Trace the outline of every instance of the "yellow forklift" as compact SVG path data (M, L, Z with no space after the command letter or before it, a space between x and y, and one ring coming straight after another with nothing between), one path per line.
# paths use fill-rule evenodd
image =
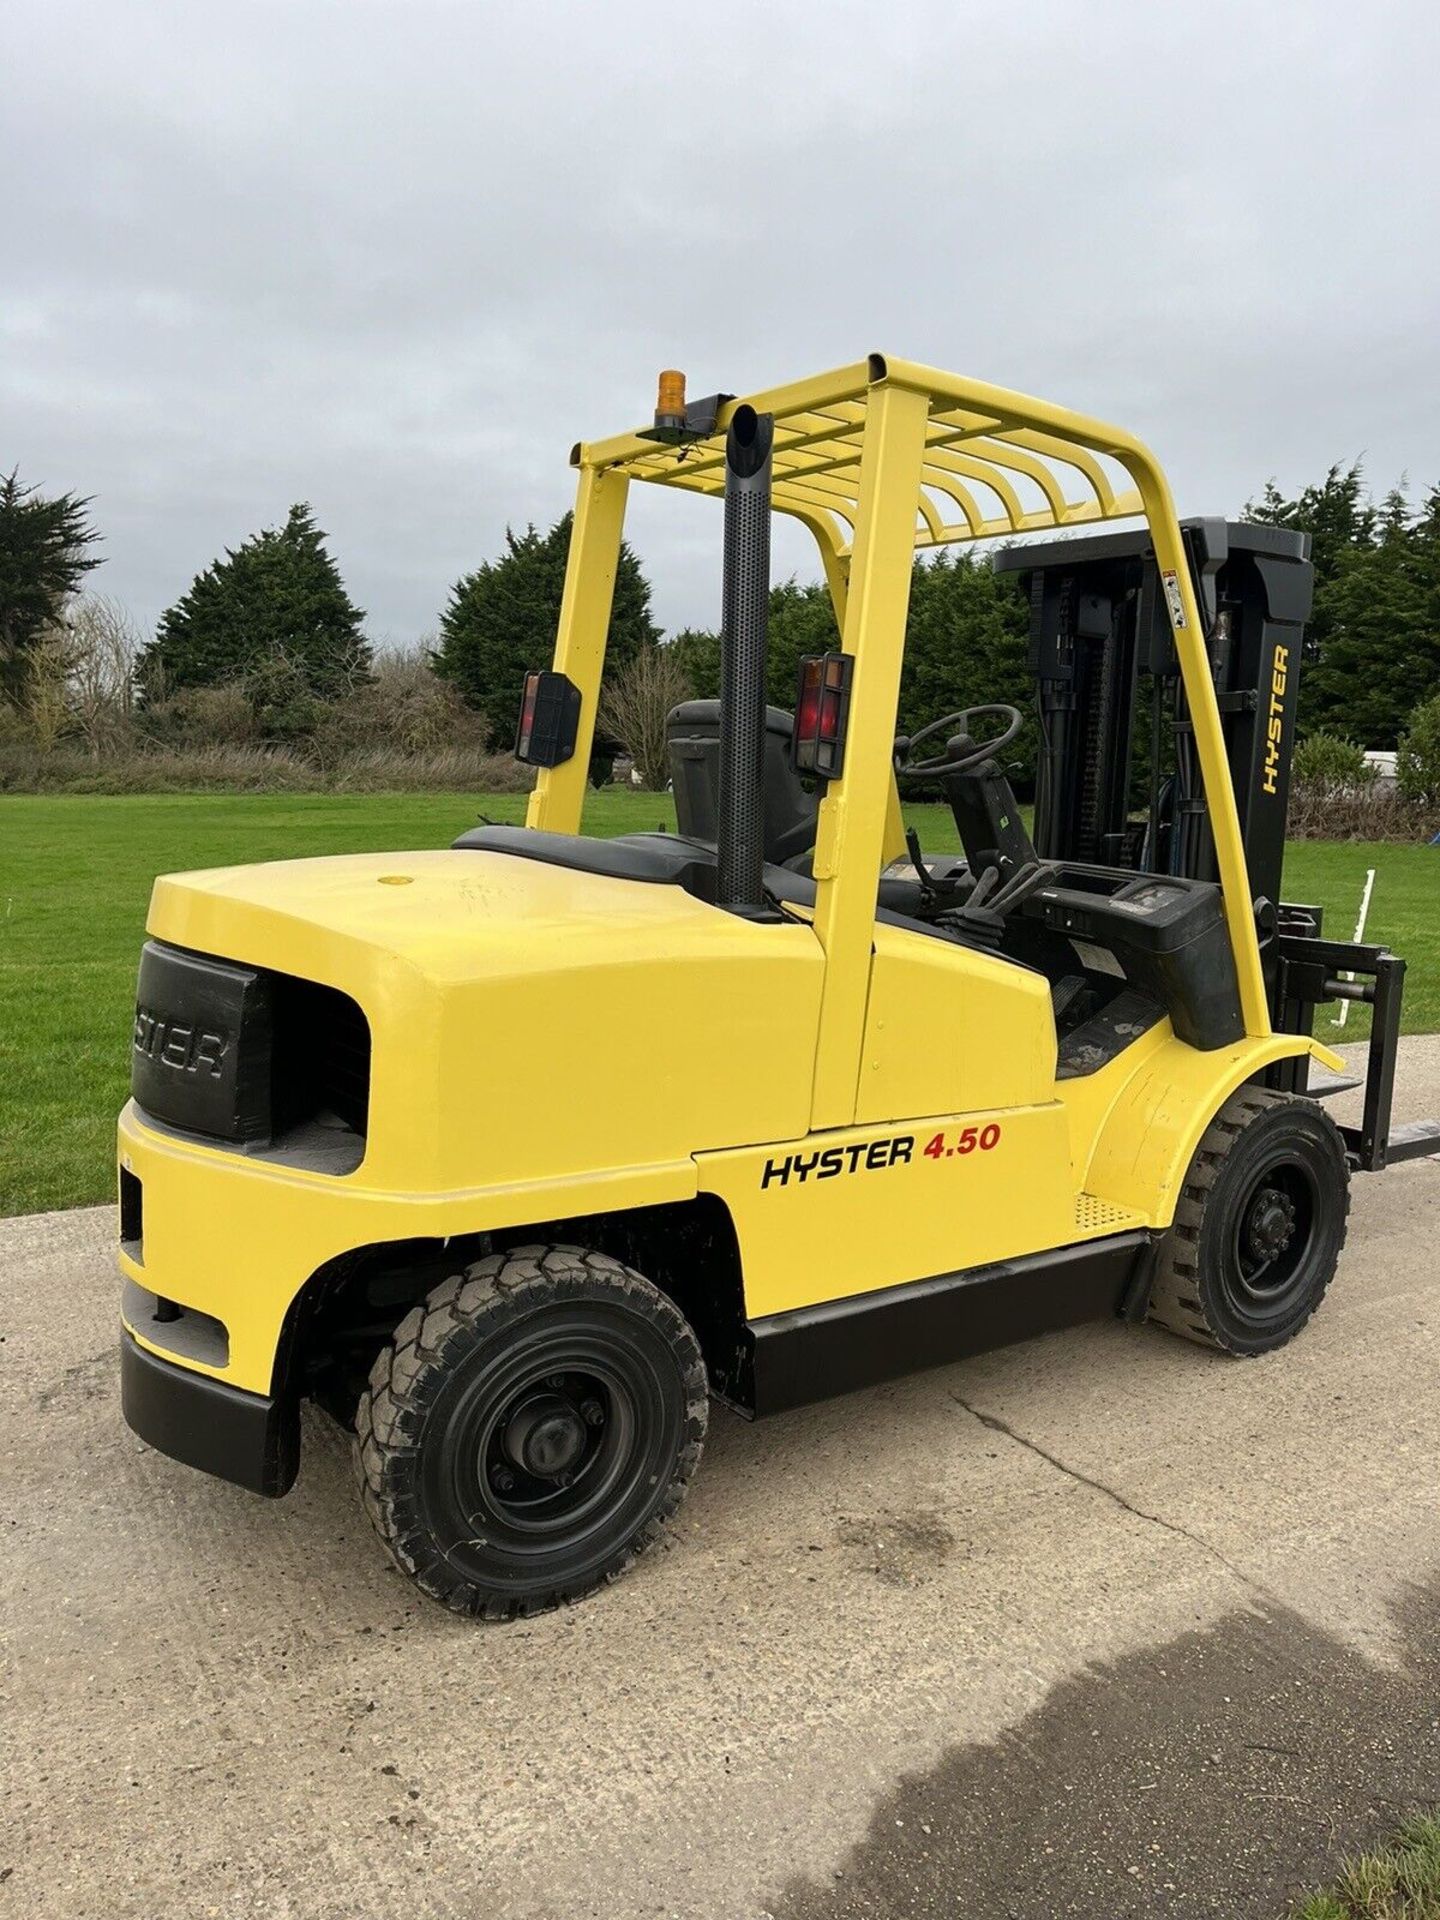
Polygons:
M1349 1171L1440 1144L1434 1127L1391 1134L1389 1111L1403 963L1379 949L1323 941L1315 914L1279 902L1279 862L1309 561L1293 537L1177 520L1163 472L1131 434L1014 392L879 356L757 395L690 400L668 374L651 424L574 450L579 492L553 665L526 678L517 753L539 770L525 826L474 829L450 849L290 861L159 878L140 966L131 1098L118 1125L125 1417L159 1450L269 1496L294 1482L304 1399L353 1425L362 1498L393 1559L427 1593L462 1613L505 1619L574 1599L620 1574L668 1525L698 1464L712 1397L751 1417L1100 1315L1152 1320L1230 1355L1264 1354L1299 1331L1331 1282L1345 1233ZM579 833L626 499L632 481L724 502L723 692L670 716L678 832L591 839ZM1003 562L1028 569L1042 749L1035 832L1028 831L1003 761L1024 720L1011 706L940 716L906 740L894 733L915 550L1078 528L1082 535ZM793 715L764 702L771 514L794 516L816 536L842 644L801 664ZM1309 1035L1314 1006L1345 992L1375 1003L1365 1123L1339 1130L1307 1094L1309 1067L1344 1064ZM930 858L901 819L901 787L949 800L965 857ZM1136 812L1123 770L1146 686L1154 709L1149 803Z

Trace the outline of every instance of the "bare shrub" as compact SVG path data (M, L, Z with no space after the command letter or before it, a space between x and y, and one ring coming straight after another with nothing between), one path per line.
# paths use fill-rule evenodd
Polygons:
M282 647L276 647L249 668L237 683L249 703L259 738L276 745L291 745L311 739L328 711L328 704L314 690L304 662Z
M0 699L0 749L31 748L33 744L31 733L25 718L20 709L9 701Z
M158 747L181 751L202 751L208 748L254 744L259 730L255 711L243 685L236 681L210 686L183 688L158 698L149 698L138 716L138 728L144 739Z
M248 792L315 790L322 784L315 769L285 749L217 745L188 749L139 749L95 758L68 745L43 754L35 746L13 747L0 743L0 791L103 793L183 792L218 789Z
M405 651L377 655L370 679L327 707L314 731L314 751L323 765L334 766L352 754L375 751L421 754L439 750L484 751L489 729L485 716L468 707L457 687L434 673L429 648L423 645Z
M13 728L0 716L0 793L33 793L56 789L45 778L47 759L35 745L27 727L22 724Z
M134 700L134 680L141 635L127 609L107 595L87 594L74 601L67 618L69 641L69 704L75 730L95 759L129 737Z
M331 769L326 785L338 791L368 792L463 791L482 793L527 793L533 785L535 772L509 755L491 754L480 745L431 748L412 752L381 749L347 754Z
M492 755L475 748L446 748L414 753L377 749L345 756L327 770L300 749L261 743L163 747L144 745L94 758L67 741L42 752L30 732L0 727L0 792L147 793L210 791L260 792L402 792L455 791L475 793L528 792L534 772L507 755Z
M690 697L690 681L672 648L661 644L642 647L602 688L599 721L627 750L645 788L662 792L669 784L670 774L664 724L671 709Z
M26 663L25 714L31 739L42 754L49 754L72 727L69 684L71 668L71 638L66 625L56 624L44 630L30 647Z
M1409 800L1389 785L1372 782L1360 787L1338 788L1326 782L1296 781L1290 790L1288 836L1295 839L1412 841L1431 838L1440 828L1440 803Z

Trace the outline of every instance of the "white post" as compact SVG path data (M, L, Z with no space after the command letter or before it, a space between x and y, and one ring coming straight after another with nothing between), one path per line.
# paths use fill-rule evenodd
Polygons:
M1356 945L1363 939L1376 873L1376 869L1368 869L1353 940ZM1343 1028L1346 1022L1350 1000L1342 1000L1339 1015L1330 1022L1334 1027ZM1347 972L1343 977L1353 982L1355 975Z

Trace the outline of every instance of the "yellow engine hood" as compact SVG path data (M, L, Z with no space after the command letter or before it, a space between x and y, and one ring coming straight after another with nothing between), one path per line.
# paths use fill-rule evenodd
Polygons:
M360 954L383 954L437 980L469 979L478 974L574 965L581 947L588 966L635 958L637 949L672 954L750 952L774 942L743 920L701 903L676 886L611 878L490 851L430 851L300 859L163 876L155 882L148 923L150 933L175 944L342 985Z
M149 920L150 934L175 945L324 983L352 996L368 1018L372 1047L370 1122L364 1177L413 1193L595 1173L617 1166L687 1162L694 1152L744 1141L796 1136L807 1126L824 958L808 923L758 924L706 905L676 886L598 876L495 852L455 850L318 858L162 877L156 884Z

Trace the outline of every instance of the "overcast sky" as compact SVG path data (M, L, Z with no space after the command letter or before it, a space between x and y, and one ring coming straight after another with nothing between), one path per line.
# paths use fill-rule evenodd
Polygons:
M1113 419L1148 439L1170 471L1182 512L1233 512L1271 475L1292 487L1360 454L1375 486L1440 481L1440 12L1432 0L1378 4L969 4L967 0L693 4L182 0L12 0L0 13L0 465L48 489L93 493L107 562L92 580L149 623L218 552L309 499L377 641L432 632L451 581L497 549L506 523L549 522L571 504L570 443L642 424L662 365L686 369L693 393L754 388L884 350L1030 391ZM639 488L628 518L665 626L717 620L719 514L707 505ZM777 571L815 572L804 535L777 540Z

